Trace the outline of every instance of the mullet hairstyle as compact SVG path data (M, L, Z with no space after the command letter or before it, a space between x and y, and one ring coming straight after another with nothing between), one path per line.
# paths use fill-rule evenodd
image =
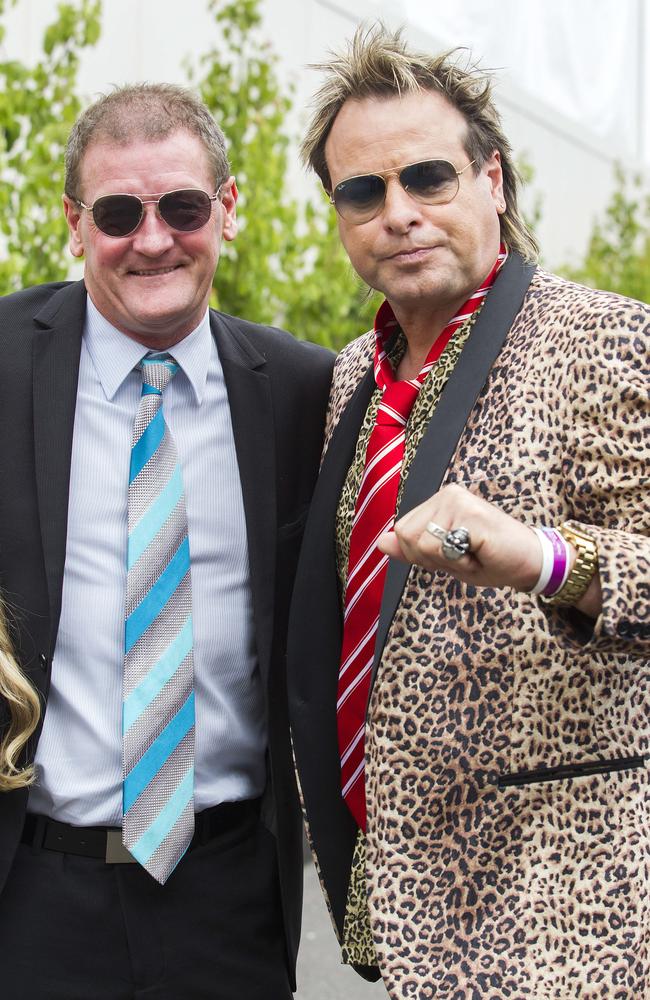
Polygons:
M8 632L4 606L0 605L0 701L8 708L9 718L8 724L0 739L0 792L12 790L30 785L34 779L33 767L19 767L18 760L28 740L37 726L40 716L40 702L37 693L22 672L14 656Z
M300 150L303 164L315 170L327 193L331 195L331 181L325 155L325 145L336 117L346 101L373 98L389 98L427 91L441 94L464 118L467 128L463 144L469 160L476 160L473 169L476 175L495 150L500 153L506 209L500 216L501 237L510 249L518 251L526 261L537 261L540 247L518 210L518 191L521 180L513 160L512 148L502 129L500 116L493 102L491 77L466 60L464 67L457 57L461 51L456 49L434 56L410 50L402 38L402 29L392 33L380 22L371 26L360 25L345 52L333 53L331 61L311 66L325 74L325 80L312 101L313 114Z
M142 83L119 87L110 93L101 97L81 114L74 124L68 139L65 155L65 194L76 202L82 197L80 176L83 157L91 143L96 142L124 145L139 141L153 142L163 140L177 131L185 131L197 136L205 147L213 177L215 190L230 176L230 169L224 133L215 121L207 107L191 90L177 85L161 83Z

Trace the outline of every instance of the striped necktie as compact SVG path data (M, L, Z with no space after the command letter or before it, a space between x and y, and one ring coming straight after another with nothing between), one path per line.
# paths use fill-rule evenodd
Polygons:
M377 547L379 535L393 528L406 438L406 424L422 384L454 333L482 302L507 255L502 245L497 261L483 284L464 304L435 341L417 378L410 380L397 381L385 347L398 325L387 301L379 308L375 323L376 347L374 366L376 385L383 392L367 447L364 471L357 499L350 541L346 589L342 647L337 692L337 726L341 771L342 794L360 829L366 828L364 735L366 711L379 617L388 559Z
M123 842L128 851L161 884L165 882L188 847L194 831L193 785L194 781L194 705L190 557L181 469L174 442L162 415L163 392L178 370L178 365L168 354L142 358L142 392L133 430L128 497L128 529L123 724Z

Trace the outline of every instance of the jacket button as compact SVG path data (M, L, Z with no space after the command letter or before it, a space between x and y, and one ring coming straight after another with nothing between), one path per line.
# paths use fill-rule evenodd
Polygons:
M41 652L39 655L39 664L42 669L46 671L48 664L48 658L45 653Z

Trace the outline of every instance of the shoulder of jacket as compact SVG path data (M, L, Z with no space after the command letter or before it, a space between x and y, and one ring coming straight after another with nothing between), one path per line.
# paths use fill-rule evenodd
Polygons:
M35 312L49 301L52 296L59 291L77 283L69 281L60 281L31 286L0 297L0 308L11 312L21 310Z
M323 365L331 367L334 361L334 353L321 345L299 339L293 334L281 328L258 323L217 310L210 309L211 316L217 323L221 322L225 327L231 331L235 330L245 338L251 345L267 358L270 353L278 352L279 356L288 355L298 358L303 357L312 361L318 357Z
M595 315L613 314L619 316L624 313L645 315L650 318L650 305L614 292L595 288L577 282L538 267L531 282L530 290L534 295L548 297L550 301L562 302L593 311Z

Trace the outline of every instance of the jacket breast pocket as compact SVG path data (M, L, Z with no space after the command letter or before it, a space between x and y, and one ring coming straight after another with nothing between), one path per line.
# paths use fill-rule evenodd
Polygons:
M564 781L571 779L591 776L597 774L606 774L617 771L631 770L645 767L648 755L632 755L604 760L595 760L584 762L510 773L505 773L498 776L497 783L499 788L528 785L538 783Z

